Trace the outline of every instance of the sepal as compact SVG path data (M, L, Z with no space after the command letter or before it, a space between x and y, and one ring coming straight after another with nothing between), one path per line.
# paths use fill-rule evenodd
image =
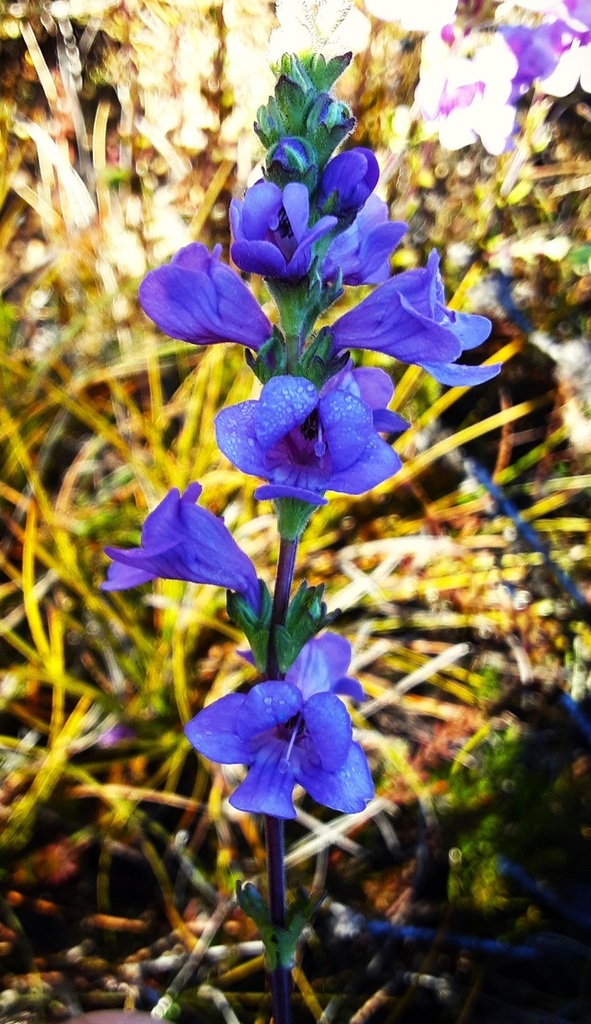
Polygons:
M284 54L274 68L277 78L274 94L265 105L259 108L254 129L267 151L287 136L296 136L309 139L317 151L318 165L323 166L334 150L353 129L355 122L347 105L333 99L330 94L331 87L350 62L351 53L327 62L321 55L316 54L306 57ZM270 173L270 180L275 181L275 177Z
M275 86L275 98L284 120L287 130L286 135L298 135L303 134L307 112L311 103L310 91L313 87L308 80L292 79L289 75L281 74Z
M321 53L313 53L300 58L303 67L309 78L320 92L328 92L350 64L352 57L352 52L348 52L343 55L335 57L327 61Z
M286 374L287 369L287 355L284 336L275 325L271 337L261 347L255 357L248 349L245 355L247 364L263 385L273 377Z
M268 148L276 143L282 136L286 134L286 127L284 119L278 104L274 97L270 97L266 105L262 105L257 112L257 119L254 123L254 131L265 147Z
M286 136L300 136L305 134L306 117L315 93L314 87L301 68L296 68L294 74L280 73L275 86L274 95L270 97L266 105L259 108L253 129L268 150ZM287 55L281 60L288 60Z
M267 970L273 971L280 967L290 971L294 966L297 946L305 926L309 923L326 896L312 896L303 889L299 890L287 912L285 928L272 924L268 907L259 891L249 882L243 885L239 882L237 886L237 900L244 913L252 919L257 926L265 947L265 955Z
M267 179L282 188L291 182L299 182L303 184L311 191L315 188L318 180L318 169L316 155L314 149L306 139L298 136L288 136L280 139L269 151L266 162L267 174Z
M278 531L281 538L287 540L296 540L301 536L311 516L318 506L327 502L319 495L315 505L294 497L279 497L275 499L275 505L278 522ZM259 488L254 497L262 490L264 498L264 488Z
M279 61L272 65L272 69L278 79L278 83L285 79L298 86L306 95L313 88L315 84L307 71L303 60L297 55L284 53L281 57Z
M304 377L312 382L320 392L327 382L344 368L350 360L348 352L338 353L334 351L331 332L326 328L322 328L316 336L302 353L295 370L296 375Z
M269 910L264 898L257 888L251 883L243 883L238 880L236 888L236 894L238 903L243 911L257 926L261 930L270 925L269 916Z
M306 121L306 135L316 152L319 166L323 168L338 145L354 130L356 122L347 104L334 100L326 93L320 93L316 98L308 114Z
M339 613L338 611L328 614L327 607L323 600L324 584L310 587L303 581L288 608L284 625L279 625L275 628L274 639L278 662L281 672L287 672L307 642L332 621Z
M261 608L260 615L256 615L252 607L238 594L231 591L227 591L227 609L230 620L243 631L248 640L256 667L260 672L264 672L266 668L271 620L272 602L268 589L261 579L259 581L261 596Z
M324 282L320 270L326 248L330 246L333 234L329 233L315 244L319 254L314 258L309 271L302 280L295 284L278 280L268 281L267 285L280 312L281 322L286 334L292 337L309 337L319 316L323 313L341 297L343 291L340 274L333 283ZM264 344L259 351L259 356L266 349Z

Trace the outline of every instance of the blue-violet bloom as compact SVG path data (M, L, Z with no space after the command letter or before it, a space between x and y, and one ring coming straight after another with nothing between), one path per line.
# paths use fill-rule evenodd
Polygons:
M257 351L272 334L272 326L249 290L236 272L220 261L221 245L216 245L211 254L201 243L192 243L179 251L167 265L149 272L140 285L139 298L143 309L164 333L174 338L197 344L213 344L221 342L236 342Z
M500 365L480 366L457 365L455 361L466 351L479 345L490 335L491 323L486 317L455 312L445 306L444 288L439 269L439 255L432 250L426 267L406 271L387 281L330 327L335 351L358 348L382 352L404 362L421 366L442 383L454 386L466 386L487 381L499 372Z
M326 383L320 392L313 383L303 377L275 376L265 384L258 400L251 400L221 410L215 420L217 443L222 452L243 472L266 478L270 484L257 489L255 496L261 499L294 498L316 505L325 504L324 493L328 490L353 494L363 493L394 475L400 467L400 459L378 432L400 432L406 428L406 422L386 408L393 394L393 383L384 371L374 368L352 369L350 364Z
M325 281L335 281L340 270L342 277L342 282L347 285L379 284L390 278L390 268L389 257L407 230L407 225L402 222L389 221L387 204L376 195L371 195L350 226L332 241L322 265L322 275Z
M337 224L337 218L330 216L322 217L313 226L309 226L310 211L309 192L305 185L295 182L288 183L283 190L271 182L260 181L247 190L244 200L231 200L230 217L233 239L230 252L233 260L241 270L272 278L279 278L294 282L305 276L312 262L314 244Z
M107 591L125 590L152 580L157 577L218 586L238 592L258 615L261 609L261 591L253 563L239 547L221 518L195 504L202 491L201 484L191 483L182 495L177 488L172 489L146 519L143 527L140 547L132 549L105 548L106 554L115 561L109 568L107 579L100 588Z
M338 695L343 694L359 700L365 698L359 682L345 675L350 661L351 649L347 640L329 632L308 642L287 673L285 680L272 680L255 685L246 695L229 694L210 704L185 726L185 734L195 749L212 760L224 764L243 764L249 766L248 774L229 799L230 804L240 810L288 819L297 816L293 801L294 785L299 784L319 803L345 813L360 812L375 793L365 754L359 744L353 740L351 717Z
M379 166L376 158L370 150L362 147L357 147L339 154L329 161L323 172L318 186L317 205L320 210L342 217L350 217L362 208L374 190L379 179Z

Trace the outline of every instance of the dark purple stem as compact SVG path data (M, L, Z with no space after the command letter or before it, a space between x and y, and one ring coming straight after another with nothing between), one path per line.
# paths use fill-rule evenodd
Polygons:
M283 929L286 923L286 897L284 846L284 824L281 819L271 816L265 816L265 825L267 856L267 867L270 917L272 924ZM279 964L269 972L269 981L274 1024L291 1024L291 970Z
M274 639L275 627L284 623L287 611L293 580L298 541L281 538L280 548L272 610L270 638L266 675L268 679L280 679L284 676L279 669Z
M267 852L267 868L270 918L273 925L283 929L286 924L286 895L284 841L284 823L280 818L265 815L265 829ZM273 634L275 627L285 622L293 580L298 541L281 538L271 622L271 634L266 676L270 679L279 679L284 676L279 669ZM291 1024L291 974L289 968L279 965L269 972L269 979L274 1024Z

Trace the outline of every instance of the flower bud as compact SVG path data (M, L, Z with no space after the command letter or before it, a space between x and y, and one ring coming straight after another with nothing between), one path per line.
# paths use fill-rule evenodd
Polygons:
M323 166L328 160L336 148L352 131L356 123L349 108L345 103L337 102L327 93L319 93L307 115L306 126L306 136L311 142L316 152L319 166Z
M283 189L289 182L299 182L306 185L309 190L315 189L318 177L318 170L314 150L305 139L294 136L281 139L270 151L267 158L267 178Z

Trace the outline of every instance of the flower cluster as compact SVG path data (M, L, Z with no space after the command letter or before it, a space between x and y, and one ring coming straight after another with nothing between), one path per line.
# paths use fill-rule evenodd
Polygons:
M220 410L214 422L219 449L238 469L263 481L254 497L275 502L282 543L294 545L314 508L327 502L326 493L361 494L391 478L402 465L390 441L408 425L390 407L394 390L390 376L382 369L355 366L349 351L362 348L422 367L444 384L465 386L491 379L499 367L466 365L458 360L488 336L491 324L484 317L451 311L446 305L437 253L431 253L426 266L391 276L390 257L407 227L389 220L387 204L376 195L380 168L372 152L360 146L335 153L355 125L348 107L334 98L331 89L349 59L313 57L282 57L275 93L258 112L256 130L267 151L263 178L230 205L231 259L240 272L261 275L278 310L272 323L238 272L221 260L221 252L194 242L145 277L139 292L142 309L168 335L200 346L231 341L242 345L261 386L257 397ZM346 675L351 653L347 641L323 629L329 621L319 588L302 586L289 603L291 577L278 580L276 592L287 596L281 612L221 519L196 503L202 488L194 482L183 494L173 489L146 519L139 548L106 548L113 561L103 589L122 590L160 577L223 587L228 591L228 613L250 641L253 661L266 677L244 694L230 693L206 707L186 725L186 736L199 753L223 764L245 764L250 771L230 799L235 808L285 818L294 817L293 791L297 783L321 803L344 812L358 812L372 796L373 788L365 755L353 736L351 720L342 697L364 698L360 683ZM378 286L342 315L326 315L345 288Z
M540 92L563 98L579 86L591 93L591 4L586 0L520 0L512 6L521 9L522 23L498 24L496 31L489 31L500 0L421 0L410 5L398 0L365 0L368 11L381 18L397 22L406 30L426 33L423 44L421 74L415 97L426 124L438 133L441 143L452 151L480 139L489 153L498 154L510 148L515 127L517 101L535 84Z

